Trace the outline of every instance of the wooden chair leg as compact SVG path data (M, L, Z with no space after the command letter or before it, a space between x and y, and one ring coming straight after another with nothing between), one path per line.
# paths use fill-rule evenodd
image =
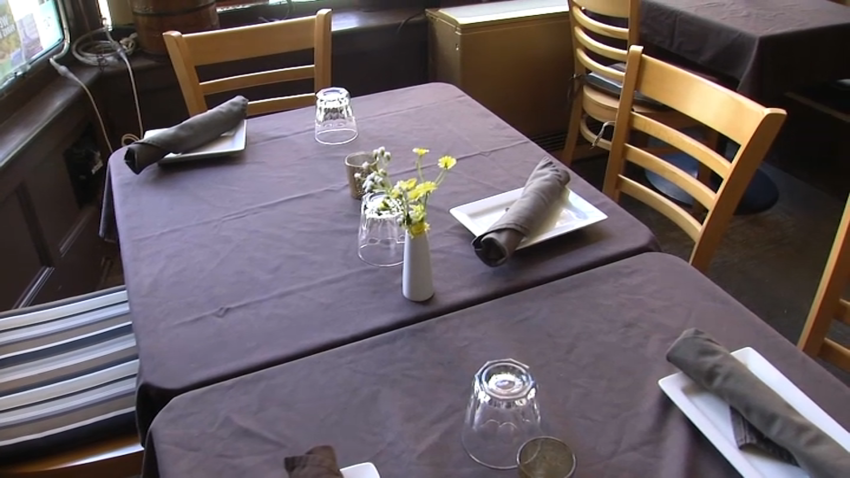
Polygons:
M582 93L579 91L573 96L568 127L568 132L562 154L561 160L566 166L570 166L575 155L580 132L580 126L582 115Z

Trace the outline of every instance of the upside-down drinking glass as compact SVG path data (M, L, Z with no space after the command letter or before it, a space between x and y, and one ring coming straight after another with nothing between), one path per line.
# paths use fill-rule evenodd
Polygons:
M335 145L348 143L356 138L358 133L349 93L344 88L332 87L320 90L316 95L316 105L315 138L319 143Z
M383 267L395 266L403 263L403 257L405 237L403 229L399 225L397 216L388 212L379 210L379 206L385 196L385 193L366 193L362 198L360 227L358 236L358 254L361 259L368 264Z
M481 464L494 469L512 469L517 467L517 453L521 446L529 440L541 435L541 415L537 395L537 387L527 365L512 359L506 359L487 362L475 375L472 386L473 390L468 405L462 436L462 442L466 451L472 459Z

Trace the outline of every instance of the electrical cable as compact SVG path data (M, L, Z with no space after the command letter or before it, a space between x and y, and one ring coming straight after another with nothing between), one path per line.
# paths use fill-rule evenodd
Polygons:
M136 117L138 124L140 137L144 132L144 128L141 113L139 96L134 73L128 57L135 51L137 34L135 33L119 41L115 41L112 36L110 26L103 27L83 35L68 46L69 34L62 7L58 7L66 29L66 44L62 52L49 60L60 75L73 81L82 87L89 98L97 116L100 128L110 152L114 151L106 133L106 129L101 114L92 94L83 82L78 79L68 68L58 64L57 60L70 51L77 60L84 64L101 68L122 63L126 66L133 94ZM139 136L131 134L126 134L121 137L121 144L125 145L139 140ZM106 40L93 39L99 34L105 34Z

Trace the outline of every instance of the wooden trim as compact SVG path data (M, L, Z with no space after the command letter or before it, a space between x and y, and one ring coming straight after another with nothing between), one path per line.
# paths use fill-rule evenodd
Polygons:
M208 95L240 89L280 82L309 79L314 78L315 69L314 65L307 65L305 66L293 67L253 73L218 79L200 83L201 90L204 95Z
M118 477L138 475L141 471L142 465L143 450L136 435L128 435L99 443L69 452L56 455L48 456L9 467L0 468L0 477L5 478L89 478L97 476L111 476Z

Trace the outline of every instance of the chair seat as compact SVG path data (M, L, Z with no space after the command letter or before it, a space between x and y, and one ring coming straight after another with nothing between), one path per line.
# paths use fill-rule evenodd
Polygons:
M126 291L120 287L51 303L0 313L0 462L27 465L33 458L39 462L66 452L83 459L85 447L94 446L102 448L117 437L133 436L137 442L135 426L135 391L138 362L135 339L132 330ZM16 475L0 469L0 477Z

